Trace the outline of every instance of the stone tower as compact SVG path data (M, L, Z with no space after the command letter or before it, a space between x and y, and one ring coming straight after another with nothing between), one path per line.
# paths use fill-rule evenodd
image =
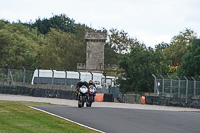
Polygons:
M106 30L102 31L100 30L96 30L98 31L86 31L85 35L85 39L87 43L86 54L86 71L93 71L100 72L104 70L104 45L107 38L107 32Z

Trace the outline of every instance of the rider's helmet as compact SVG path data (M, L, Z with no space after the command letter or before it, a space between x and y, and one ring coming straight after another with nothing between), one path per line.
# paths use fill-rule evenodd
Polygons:
M89 80L89 84L93 84L93 80Z

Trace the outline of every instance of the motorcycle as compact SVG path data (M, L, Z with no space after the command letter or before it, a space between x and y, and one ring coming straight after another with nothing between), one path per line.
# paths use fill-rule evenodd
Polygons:
M87 87L84 85L79 88L78 97L78 106L79 108L83 107L85 102L88 103L88 95L89 91Z
M89 89L90 90L88 94L88 99L86 103L87 108L88 107L92 107L91 106L94 101L94 100L96 93L96 89L92 84L91 86L90 84Z

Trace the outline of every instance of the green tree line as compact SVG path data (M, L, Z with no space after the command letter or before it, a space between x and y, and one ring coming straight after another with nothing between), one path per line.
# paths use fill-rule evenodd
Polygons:
M76 66L77 62L84 63L86 54L86 47L84 39L85 30L91 29L84 25L79 24L75 24L74 21L64 15L56 15L49 19L45 19L41 20L40 18L34 23L20 23L22 22L13 23L3 20L0 21L0 51L1 55L0 60L0 65L5 67L5 64L9 64L10 67L15 68L23 66L28 69L34 69L35 66L45 69L50 69L50 68L59 70L63 69L70 70L76 70Z
M65 14L55 15L50 18L38 19L34 22L24 23L20 22L15 22L11 23L5 20L0 20L0 67L5 67L5 64L9 64L10 68L19 68L23 66L27 69L34 70L36 65L39 68L44 69L67 70L76 71L77 63L85 63L86 59L86 43L84 39L85 34L85 30L96 30L86 25L78 23L75 23L75 20L68 18ZM187 29L181 31L178 35L174 36L169 44L162 42L154 46L156 48L146 47L144 43L139 42L136 38L131 38L125 31L116 29L110 29L108 32L108 39L104 46L105 58L104 64L117 64L120 69L116 70L118 78L117 82L120 86L122 92L153 92L153 78L151 74L167 76L165 75L176 76L191 76L198 77L200 74L199 70L200 64L200 41L193 30Z

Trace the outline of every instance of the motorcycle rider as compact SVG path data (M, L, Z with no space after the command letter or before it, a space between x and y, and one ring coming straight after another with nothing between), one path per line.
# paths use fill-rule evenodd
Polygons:
M89 80L88 86L89 84L89 86L92 85L96 88L95 83L94 85L93 80Z
M81 81L77 83L76 88L76 99L75 97L76 101L78 99L78 95L80 87L83 87L81 86L85 85L89 91L89 84L85 81Z
M93 97L97 96L96 95L97 90L95 84L94 85L93 80L89 80L89 81L88 85L91 86L91 85L94 86L95 90L93 93Z

